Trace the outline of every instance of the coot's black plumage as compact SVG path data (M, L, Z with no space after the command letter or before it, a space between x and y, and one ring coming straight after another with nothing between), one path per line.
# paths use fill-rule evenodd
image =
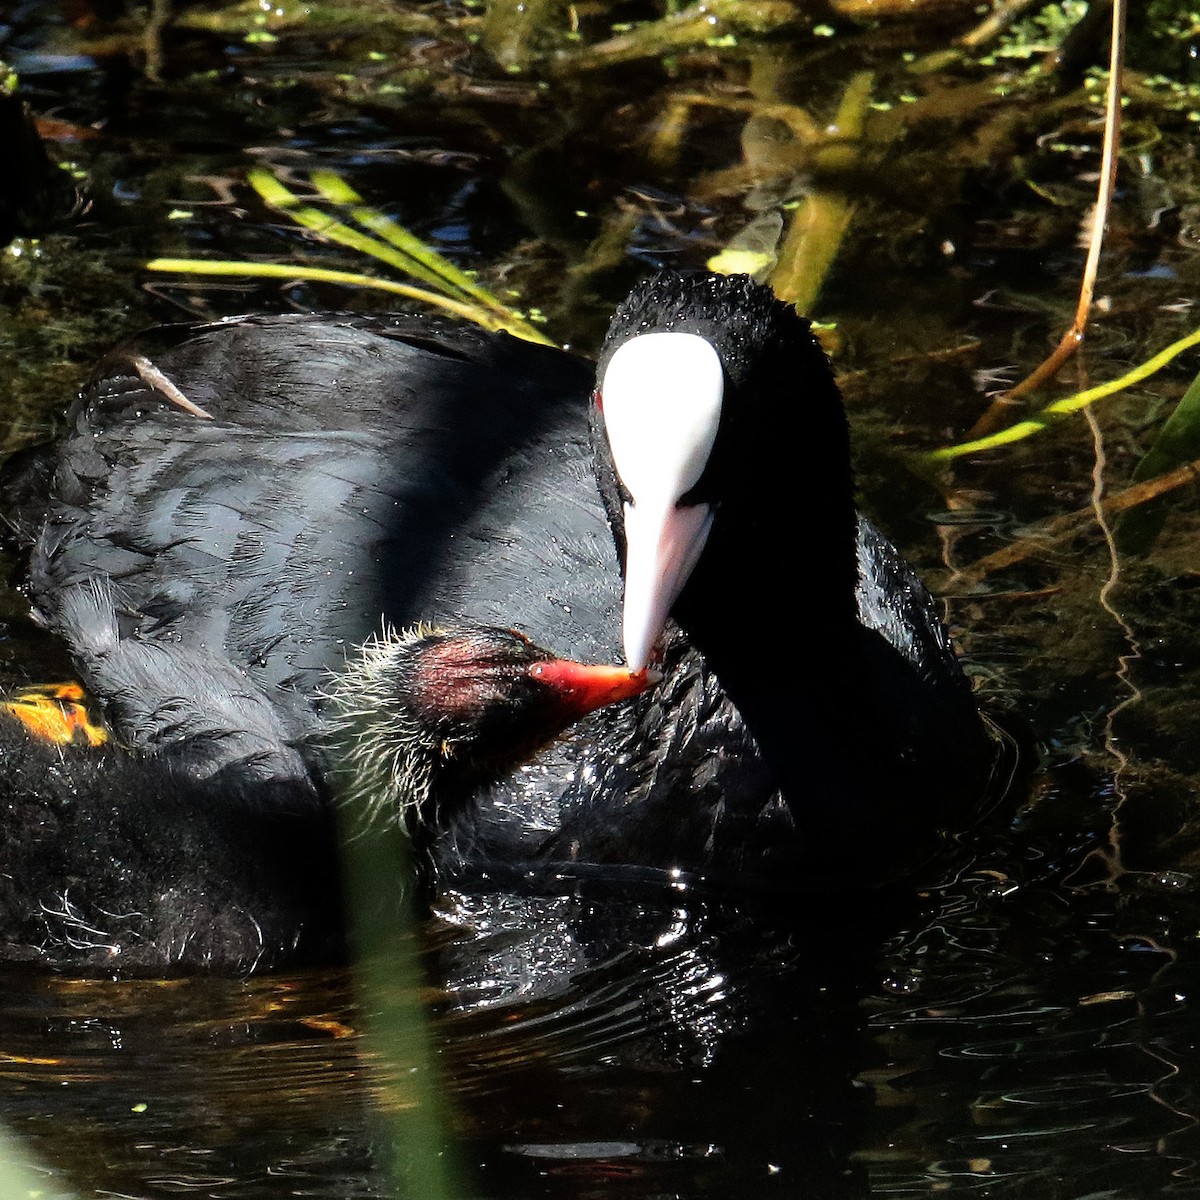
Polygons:
M845 850L868 875L902 864L914 831L946 827L982 794L998 749L981 720L935 603L889 541L855 509L847 420L830 367L807 321L746 278L663 275L637 286L613 319L599 359L592 421L603 501L619 540L633 528L643 544L626 549L625 646L634 666L643 664L668 608L749 726L782 791L781 803L760 807L757 820L773 827L764 856L800 866L833 851L833 871L846 871ZM645 429L689 426L704 388L712 389L692 438L674 452L684 471L673 490L663 485L664 459ZM609 436L615 432L628 461L627 470Z
M18 694L0 703L0 802L4 816L0 878L0 960L93 974L165 973L192 970L244 973L260 968L338 960L347 933L342 905L338 825L331 791L336 789L355 829L380 820L399 820L424 840L449 823L482 783L509 769L584 713L638 693L647 680L622 669L562 661L511 630L472 627L447 630L423 628L370 640L326 688L330 712L292 751L309 766L303 775L229 769L202 775L193 757L135 752L78 720L76 700L57 729L42 713L54 700ZM77 621L117 642L111 591L88 583L71 598Z
M572 657L611 659L620 641L621 581L605 510L621 545L631 487L610 455L604 420L597 422L601 503L592 474L589 421L592 369L572 356L434 319L318 315L246 318L153 331L104 361L60 441L10 471L8 511L31 553L27 587L39 617L68 644L84 678L129 742L189 759L196 770L272 780L297 769L290 747L314 722L320 679L373 627L431 617L511 624ZM715 435L685 455L686 502L710 502L703 553L670 584L678 628L654 607L625 616L625 642L642 658L663 638L662 683L633 704L593 714L520 772L485 789L431 848L441 874L463 886L554 881L620 866L696 872L747 885L881 880L906 868L980 799L997 759L930 598L888 542L854 510L844 414L825 359L804 321L749 280L662 275L637 288L616 316L600 361L599 400L607 413L614 389L606 376L620 347L644 332L702 333L715 347L720 381ZM62 598L96 574L112 580L122 619L121 646L99 655ZM147 359L212 420L180 412L154 386ZM208 679L223 681L199 707L188 694ZM124 650L156 657L153 680Z

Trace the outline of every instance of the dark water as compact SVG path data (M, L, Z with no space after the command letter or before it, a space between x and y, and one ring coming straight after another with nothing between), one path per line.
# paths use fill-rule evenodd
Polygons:
M0 1114L36 1162L43 1196L425 1197L443 1169L456 1196L528 1197L925 1196L941 1192L1040 1199L1198 1194L1196 1116L1200 707L1200 561L1194 492L1180 492L1149 555L1114 553L1089 509L1095 474L1116 491L1199 366L1194 356L1082 418L931 479L913 472L904 454L961 435L987 405L982 394L1032 368L1071 318L1079 268L1078 223L1092 195L1098 134L1082 71L1009 102L994 92L998 68L973 65L913 79L903 57L941 48L965 26L961 14L816 32L802 23L775 41L712 47L605 71L504 76L473 45L470 9L344 8L340 25L309 22L271 42L197 28L213 8L139 9L79 3L7 6L2 48L58 157L75 161L90 181L91 212L2 259L0 345L10 445L46 431L96 355L122 333L182 314L383 305L386 298L329 285L152 277L141 266L149 255L256 257L362 269L350 252L320 245L257 201L244 182L247 167L264 163L300 187L313 165L341 171L368 200L548 315L554 335L587 349L629 281L653 262L698 263L820 165L742 170L764 138L736 108L698 108L672 155L655 151L659 119L682 93L742 97L747 81L774 71L786 99L825 122L854 71L873 70L880 104L919 93L926 108L899 131L881 111L874 150L844 180L858 206L816 310L838 324L836 355L855 433L863 501L937 587L985 701L1029 721L1045 744L1044 765L1010 807L970 834L941 874L882 897L806 897L795 912L745 912L682 891L673 905L629 899L615 923L611 905L576 898L463 907L411 934L421 985L322 975L232 981L84 982L8 974L0 995ZM1145 78L1164 69L1189 86L1188 54L1144 38L1095 324L1068 387L1111 378L1193 327L1200 262L1191 98L1167 104ZM5 659L34 672L43 654L10 595ZM968 580L961 569L1037 530L1043 539L1019 562ZM581 10L585 37L640 10ZM1044 522L1080 509L1085 516L1066 536L1049 536ZM418 1002L427 1026L397 1018Z

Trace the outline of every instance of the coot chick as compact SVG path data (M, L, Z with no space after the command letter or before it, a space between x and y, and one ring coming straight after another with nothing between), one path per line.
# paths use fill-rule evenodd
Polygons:
M698 335L709 343L710 424L683 450L669 448L677 427L670 421L649 442L650 454L683 463L683 474L658 497L659 512L676 511L676 498L710 505L707 542L677 570L639 549L643 532L624 528L642 478L600 427L595 489L589 422L592 370L573 356L436 319L325 314L244 318L150 332L104 361L58 444L28 456L8 475L8 513L31 553L27 589L43 622L63 638L94 694L123 695L122 664L90 652L87 633L60 604L72 584L100 575L115 581L122 623L161 653L165 680L232 673L276 726L265 741L226 721L218 737L153 705L126 714L125 735L135 746L198 742L205 760L254 780L290 770L287 749L315 720L320 677L385 617L402 626L431 614L513 626L578 658L611 659L621 639L621 570L611 542L630 547L632 578L623 639L634 661L646 658L665 631L662 684L630 705L593 713L521 771L487 786L429 848L443 879L460 887L560 887L581 876L641 873L656 879L708 876L735 887L879 882L907 871L977 807L1001 758L974 704L932 600L886 539L855 511L844 412L826 360L805 322L749 280L661 275L638 287L618 313L601 359L598 391L608 414L645 370L635 356L657 336ZM167 399L150 366L214 419L186 414Z
M350 803L368 802L375 815L397 813L419 841L435 834L483 781L505 772L584 713L637 693L647 680L620 668L586 666L554 657L514 631L477 627L442 630L427 628L374 639L353 657L329 688L330 715L324 729L295 751L310 766L305 777L269 776L250 785L235 773L199 774L187 755L132 751L80 716L78 693L16 694L0 705L0 795L5 813L0 891L0 959L79 974L164 975L198 970L242 974L258 969L336 961L343 956L345 934L331 778ZM110 592L84 587L72 603L92 609L91 624L119 642ZM219 706L231 700L213 691L208 697ZM180 704L196 703L195 689Z

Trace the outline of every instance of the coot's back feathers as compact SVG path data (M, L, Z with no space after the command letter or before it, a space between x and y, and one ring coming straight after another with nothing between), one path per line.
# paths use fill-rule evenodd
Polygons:
M150 711L198 674L219 678L231 670L295 732L309 726L322 681L352 647L387 623L402 626L425 618L522 626L541 641L577 658L611 659L619 583L608 533L596 508L583 420L590 370L579 359L501 335L443 322L318 314L233 320L150 332L108 356L77 406L66 438L23 463L6 489L18 534L32 542L26 586L40 618L71 647L85 682L101 698L125 690L116 659L96 653L61 599L98 575L112 579L123 636L176 657L179 670L163 669L160 698L147 693ZM153 361L187 397L214 416L209 422L179 412L130 365L164 347ZM175 741L188 733L170 722L137 723L136 743ZM535 520L546 536L530 540L523 524ZM49 495L35 490L49 476Z

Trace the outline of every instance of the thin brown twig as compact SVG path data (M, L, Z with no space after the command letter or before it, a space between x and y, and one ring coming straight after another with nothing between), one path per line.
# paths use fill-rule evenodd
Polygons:
M1054 518L1039 529L1037 533L1026 536L954 572L953 583L969 585L978 583L990 575L1043 552L1049 547L1079 532L1096 518L1097 507L1090 502L1087 507ZM1104 499L1099 506L1105 517L1109 518L1200 479L1200 457L1151 479L1130 486Z
M1105 125L1098 193L1092 216L1087 255L1074 320L1054 350L1030 375L996 398L967 434L965 440L973 440L991 433L1008 419L1008 411L1018 398L1050 381L1078 349L1084 339L1091 310L1107 221L1115 186L1120 136L1126 0L1113 0L1109 71L1105 108Z
M981 23L958 38L957 42L961 46L973 49L981 47L1037 5L1041 0L1005 0L993 9Z

